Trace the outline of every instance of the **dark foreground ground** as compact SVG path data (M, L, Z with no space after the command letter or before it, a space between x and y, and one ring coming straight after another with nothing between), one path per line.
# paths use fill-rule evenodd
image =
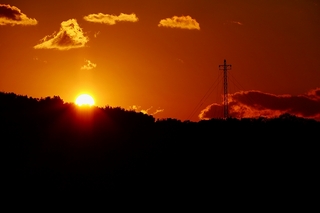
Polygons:
M319 151L318 147L320 126L319 122L285 115L272 119L259 118L255 119L233 119L192 122L169 119L155 121L154 117L118 108L81 108L65 103L57 97L39 100L10 94L1 94L0 103L0 125L2 161L3 191L20 193L29 191L47 193L59 192L74 193L131 193L140 192L152 194L159 194L163 193L180 196L195 196L208 195L217 196L221 199L231 196L246 199L258 199L263 196L274 201L313 193L317 180Z

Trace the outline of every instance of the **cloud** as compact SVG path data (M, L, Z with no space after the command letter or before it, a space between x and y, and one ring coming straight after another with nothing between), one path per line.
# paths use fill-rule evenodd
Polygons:
M193 19L189 16L185 16L177 17L179 16L174 16L171 18L162 19L159 23L158 26L160 27L164 27L177 28L193 30L193 29L198 30L200 30L200 26L198 22L194 19Z
M134 106L130 106L129 109L130 110L143 113L143 114L154 115L158 114L159 113L164 111L164 109L158 109L155 111L151 113L152 112L148 112L154 107L152 105L150 108L146 109L141 109L141 106L133 105Z
M100 33L100 31L94 33L94 37L97 38L97 37Z
M244 24L242 22L238 21L227 21L222 24L227 25L234 25L234 24L242 26Z
M97 65L96 64L91 62L90 60L86 60L85 62L87 63L81 67L81 70L90 70L96 67Z
M320 87L315 89L311 90L305 94L296 96L290 95L277 95L268 93L264 93L260 91L243 91L232 94L229 95L229 115L236 118L253 117L257 117L261 116L268 117L276 117L282 114L287 113L300 117L309 118L313 119L320 120ZM214 103L210 105L203 109L199 115L200 120L201 119L219 118L223 117L223 104Z
M35 49L49 49L68 50L74 48L80 48L85 46L85 45L89 40L87 36L85 36L81 28L78 24L76 19L69 19L69 20L62 22L61 25L60 29L58 33L55 32L51 35L46 36L42 39L41 39L40 43L34 46Z
M47 63L47 61L45 60L41 60L36 56L32 58L34 59L32 60L40 62Z
M244 24L238 21L231 21L231 23L241 25L242 25Z
M157 109L156 111L151 114L152 115L154 115L160 113L164 111L164 109Z
M126 14L122 13L118 16L107 14L99 13L97 14L90 14L86 16L82 17L85 18L83 19L90 22L106 24L111 25L115 25L117 21L118 22L136 22L139 20L135 14L134 13L130 14Z
M25 14L21 12L21 10L14 6L12 6L4 4L0 4L0 25L12 25L10 26L19 25L35 25L37 24L37 20L35 19L28 18Z
M183 60L179 58L177 58L177 61L181 63L182 64L186 63L183 61L185 60Z

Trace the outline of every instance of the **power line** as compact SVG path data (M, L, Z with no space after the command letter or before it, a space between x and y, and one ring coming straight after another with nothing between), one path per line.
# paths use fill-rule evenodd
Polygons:
M199 109L207 98L209 97L214 90L218 84L220 75L218 77L210 87L205 94L200 100L197 105L196 105L194 109L188 117L188 120L192 120L191 119Z

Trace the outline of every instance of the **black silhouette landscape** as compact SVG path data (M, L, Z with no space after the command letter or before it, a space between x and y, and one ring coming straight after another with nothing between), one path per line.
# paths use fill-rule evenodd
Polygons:
M222 194L247 192L254 193L267 193L273 190L296 193L308 187L314 177L317 154L318 138L320 123L314 120L301 118L287 114L275 118L235 119L234 118L205 120L196 122L167 119L157 120L149 115L112 107L79 107L72 103L66 103L58 96L37 99L12 93L0 93L1 149L5 160L2 174L5 178L5 189L12 191L75 192L123 192L136 191L153 192L204 193L210 191Z

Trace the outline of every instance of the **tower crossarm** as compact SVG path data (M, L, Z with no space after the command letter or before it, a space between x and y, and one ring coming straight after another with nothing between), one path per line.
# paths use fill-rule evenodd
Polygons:
M219 70L223 70L224 72L224 101L223 99L224 107L224 118L228 118L229 117L228 106L228 84L227 71L230 70L231 70L231 65L228 65L226 62L226 60L224 60L224 64L223 65L219 65Z

